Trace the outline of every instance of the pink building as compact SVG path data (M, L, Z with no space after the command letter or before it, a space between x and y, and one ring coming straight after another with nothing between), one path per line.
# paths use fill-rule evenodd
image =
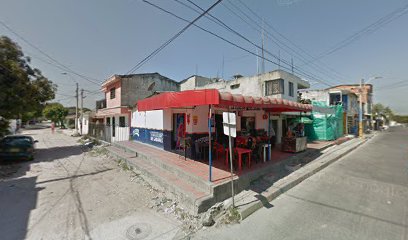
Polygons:
M137 101L152 95L158 91L179 91L179 84L175 81L163 76L158 73L144 73L142 74L120 75L115 75L106 80L102 85L102 90L105 95L105 99L97 101L97 112L95 117L106 126L106 130L105 135L108 135L106 140L111 142L129 140L131 116L132 110Z

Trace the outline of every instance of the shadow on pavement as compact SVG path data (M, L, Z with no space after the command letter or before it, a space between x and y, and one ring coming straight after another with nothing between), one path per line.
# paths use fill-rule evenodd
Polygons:
M28 178L14 179L0 182L0 225L1 239L25 239L28 231L28 222L31 210L36 208L38 194L43 188L36 187L36 181L37 177L30 177Z
M274 169L270 173L259 178L251 182L249 189L261 195L264 191L271 187L274 183L283 178L287 176L293 172L287 167L294 166L298 166L300 168L318 158L322 155L322 151L318 149L308 149L308 150L296 154L276 164Z
M5 178L12 176L13 178L17 178L21 176L24 176L26 172L30 170L30 164L38 162L49 162L74 156L81 155L85 151L84 147L75 145L75 146L54 147L43 149L36 149L34 160L32 161L15 160L11 161L0 160L0 179Z
M73 146L51 147L49 148L40 149L36 149L36 153L34 162L38 162L53 161L55 160L67 158L73 156L81 155L84 151L84 150L82 146L75 145Z

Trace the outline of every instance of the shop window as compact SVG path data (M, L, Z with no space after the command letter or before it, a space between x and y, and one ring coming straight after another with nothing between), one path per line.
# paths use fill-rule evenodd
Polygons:
M268 96L278 94L284 94L284 80L282 79L277 79L275 80L266 81L265 84L265 96Z
M289 95L290 97L294 97L294 84L291 82L289 82Z
M124 116L120 116L119 119L119 127L126 127L125 118Z
M241 120L241 131L242 135L253 135L255 131L255 117L242 117Z
M114 99L115 97L116 88L114 87L110 89L110 99Z

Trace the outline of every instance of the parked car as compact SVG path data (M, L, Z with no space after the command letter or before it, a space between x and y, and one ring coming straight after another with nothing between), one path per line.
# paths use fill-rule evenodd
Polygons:
M38 141L33 139L31 136L19 135L15 135L11 136L7 136L0 140L0 160L34 160L35 145Z

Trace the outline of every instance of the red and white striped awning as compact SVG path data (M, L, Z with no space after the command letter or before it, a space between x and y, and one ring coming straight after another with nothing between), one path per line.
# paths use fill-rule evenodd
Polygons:
M205 89L203 90L190 90L178 92L169 92L163 93L138 101L137 106L138 111L161 110L159 109L178 108L205 105L211 105L228 108L230 107L249 108L259 108L271 112L307 112L312 110L312 105L308 104L303 104L292 101L277 98L267 97L260 97L246 96L239 94L232 94L228 92L220 92L215 89Z

